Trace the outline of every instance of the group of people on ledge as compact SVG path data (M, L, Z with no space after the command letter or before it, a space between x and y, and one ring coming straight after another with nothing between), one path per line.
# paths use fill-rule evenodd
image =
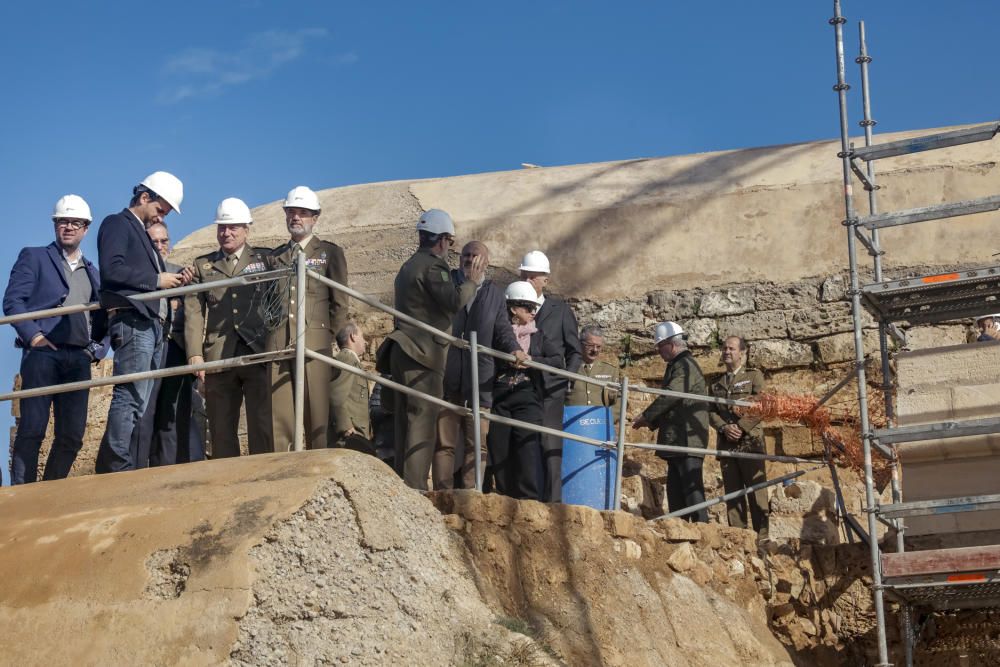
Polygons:
M168 213L181 210L183 183L162 170L136 184L126 208L105 217L98 230L96 267L79 247L93 220L87 201L74 194L60 198L53 213L54 243L23 249L14 265L3 302L5 315L15 316L22 390L89 381L92 365L113 349L113 372L116 377L193 364L193 371L155 379L140 375L115 385L95 468L101 473L240 455L239 418L245 412L249 454L287 451L293 447L295 364L286 354L296 336L297 299L304 300L306 348L358 369L369 345L362 330L348 319L348 296L333 285L349 282L343 248L319 236L322 207L318 195L304 185L293 188L283 202L288 241L273 249L250 244L253 216L243 200L228 197L218 205L215 222L218 248L184 267L169 263ZM474 397L471 354L400 317L375 355L376 370L394 381L457 406L451 410L378 384L371 390L367 379L310 356L304 368L304 436L306 448L347 447L379 455L414 489L474 488L477 455L489 490L519 498L561 502L562 437L481 419L481 451L476 452L469 408ZM520 279L504 287L488 277L489 247L474 239L462 246L456 270L446 262L457 239L455 223L447 212L431 208L416 221L418 249L401 267L394 282L394 306L404 315L468 341L474 331L479 344L509 354L510 362L478 354L478 398L481 411L560 431L566 405L616 406L618 395L612 388L575 381L525 365L530 360L611 383L620 381L619 367L601 359L605 335L595 324L580 329L570 305L547 291L552 266L543 251L528 251L519 267ZM35 482L50 412L54 415L54 435L42 479L66 478L80 449L87 424L88 388L22 398L11 463L12 483ZM759 421L703 401L660 396L630 424L657 430L659 444L707 448L709 428L717 430L719 447L763 452ZM687 347L687 335L677 323L663 322L654 329L656 349L667 364L663 388L686 393L742 399L762 391L762 374L744 367L748 344L739 336L724 340L721 359L728 372L709 385ZM702 456L660 453L668 460L667 494L671 512L703 502ZM307 267L328 281L308 280L305 293L296 295L295 279L287 272L276 279L243 281L167 299L144 296L154 291L223 281L293 266L303 253ZM766 491L729 503L729 523L767 532ZM724 460L721 467L727 492L764 481L764 461ZM30 312L95 303L100 308L32 319ZM225 363L270 352L263 363ZM705 509L689 514L690 520L707 521ZM204 413L209 441L198 419Z

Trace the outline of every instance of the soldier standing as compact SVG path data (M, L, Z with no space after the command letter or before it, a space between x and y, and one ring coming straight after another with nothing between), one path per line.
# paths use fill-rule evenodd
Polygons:
M234 358L263 351L266 332L261 313L261 303L265 285L259 284L219 288L187 295L184 304L185 321L184 336L190 364ZM205 387L213 459L239 456L240 448L237 436L241 405L246 401L249 452L254 454L274 451L271 425L270 381L267 364L252 364L205 375L204 370L198 373ZM249 227L253 222L248 206L238 198L227 198L219 204L215 220L219 249L194 260L194 283L211 283L242 275L266 271L269 249L247 246Z
M485 257L477 256L464 271L467 280L458 286L452 280L445 257L454 244L455 228L450 214L438 209L430 209L421 216L417 224L419 248L402 266L394 282L395 309L439 330L448 331L458 310L473 298L485 272ZM446 362L447 342L406 322L396 321L396 327L379 350L379 370L389 370L394 381L438 398L443 396L443 378ZM396 469L410 488L426 491L435 447L438 407L430 402L394 391Z
M272 268L295 266L298 253L305 253L307 268L346 286L348 278L346 258L340 246L321 239L313 233L321 212L320 202L315 192L304 186L297 186L289 192L283 205L290 240L272 251L269 262ZM273 351L285 349L293 344L296 328L296 299L305 298L306 323L305 344L308 349L331 357L334 334L345 325L348 309L348 296L315 280L306 280L306 295L296 295L294 280L288 280L287 310L278 325L268 336L266 349ZM307 359L305 365L304 436L307 449L327 448L332 367L324 362ZM272 401L275 449L280 452L290 450L294 437L294 359L274 363L272 370Z
M743 367L748 344L741 336L729 336L723 343L721 359L727 371L710 385L710 393L713 397L739 400L745 400L762 392L764 388L764 379L760 371ZM729 406L712 403L708 421L718 434L718 449L722 450L764 453L763 433L760 424L760 417L748 415L740 418ZM761 489L750 495L727 501L727 518L731 527L747 528L748 503L752 526L762 540L768 536L768 493L766 489ZM766 481L765 461L759 460L721 458L720 462L725 493L731 493Z
M603 350L605 340L603 331L597 325L587 325L581 331L580 336L583 362L577 373L605 382L620 382L619 368L597 358ZM566 401L566 406L584 406L601 405L612 408L612 418L617 425L618 415L614 408L618 401L618 393L605 387L583 382L571 382Z

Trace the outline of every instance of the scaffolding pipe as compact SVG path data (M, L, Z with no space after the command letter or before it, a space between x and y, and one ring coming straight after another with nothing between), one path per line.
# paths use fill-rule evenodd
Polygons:
M225 287L236 286L277 279L289 273L288 268L214 281L209 284L203 283L133 295L128 298L140 301L149 301L175 297ZM101 308L99 302L88 303L33 311L0 317L0 325L30 320L41 319L97 310Z
M872 473L871 432L869 424L867 388L865 375L858 265L854 222L857 218L854 206L849 138L846 73L844 51L843 25L846 21L842 14L840 0L834 0L834 16L829 21L834 30L836 56L837 82L833 89L838 93L841 145L840 156L842 163L845 215L850 269L850 285L849 294L851 299L856 371L861 428L863 442L865 490L870 539L870 551L879 661L877 667L889 667L886 632L884 600L877 535L877 519L874 511L875 507L874 486Z
M785 463L816 464L816 460L789 456L760 453L705 449L679 446L644 443L635 443L627 442L626 445L634 448L705 457L712 456L719 458L727 458L753 460L773 461Z
M302 451L304 447L305 381L305 372L306 294L306 259L304 249L300 249L296 256L296 283L295 287L296 295L294 300L290 300L289 307L295 306L294 347L295 351L294 374L294 420L293 443L294 451Z
M474 468L476 479L475 487L477 491L482 492L483 486L482 463L481 459L482 445L482 438L480 416L480 396L478 354L478 340L477 331L471 329L470 336L472 399L473 441L475 452L475 459Z
M293 354L290 349L273 352L267 352L221 360L133 373L62 384L19 390L0 394L0 402L65 393L111 385L129 383L137 381L189 374L201 371L212 373L259 363L266 363L288 358Z
M700 503L686 507L652 519L650 521L656 521L668 518L677 518L690 514L717 504L740 498L751 494L768 487L791 480L805 474L807 471L802 470L789 473L780 477L755 484L740 490L706 500Z
M612 508L616 511L620 510L621 504L622 483L624 462L625 444L625 437L627 414L627 408L629 385L627 376L622 376L621 383L621 387L619 411L619 424L617 436L617 446L615 480L613 504Z

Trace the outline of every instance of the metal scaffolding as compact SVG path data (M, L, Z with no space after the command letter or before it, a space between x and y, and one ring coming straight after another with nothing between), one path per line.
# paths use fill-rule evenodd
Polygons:
M855 148L849 136L843 26L846 22L841 10L841 0L834 0L834 16L829 21L835 32L837 82L833 89L838 93L845 218L847 233L855 354L855 371L863 439L865 492L869 534L874 537L878 521L895 530L894 553L884 553L877 539L869 539L879 667L890 666L885 615L886 594L899 604L904 663L911 667L917 639L912 620L916 608L953 609L1000 605L1000 548L946 549L929 552L905 552L905 517L995 509L1000 506L999 495L967 497L915 502L902 502L897 446L912 442L1000 432L1000 419L980 419L904 427L894 426L893 394L888 337L906 341L894 323L928 324L987 313L1000 294L1000 266L892 280L883 277L879 229L1000 210L1000 195L891 212L879 212L874 164L876 160L990 140L1000 132L1000 122L873 145L869 73L870 58L864 23L859 23L859 55L855 61L860 67L865 145ZM873 429L870 423L863 340L863 309L867 309L878 321L881 369L887 428ZM873 451L885 457L890 465L892 504L879 505L872 472ZM861 242L873 259L874 283L860 286L856 243ZM858 215L854 199L854 177L868 194L869 215Z

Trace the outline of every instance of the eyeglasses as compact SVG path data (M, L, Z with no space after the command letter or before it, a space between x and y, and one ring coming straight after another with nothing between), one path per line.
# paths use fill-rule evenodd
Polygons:
M57 227L66 227L72 230L78 230L87 227L90 223L83 220L61 218L54 220L54 225Z
M151 239L153 245L158 246L164 245L163 246L170 244L169 243L169 239Z

